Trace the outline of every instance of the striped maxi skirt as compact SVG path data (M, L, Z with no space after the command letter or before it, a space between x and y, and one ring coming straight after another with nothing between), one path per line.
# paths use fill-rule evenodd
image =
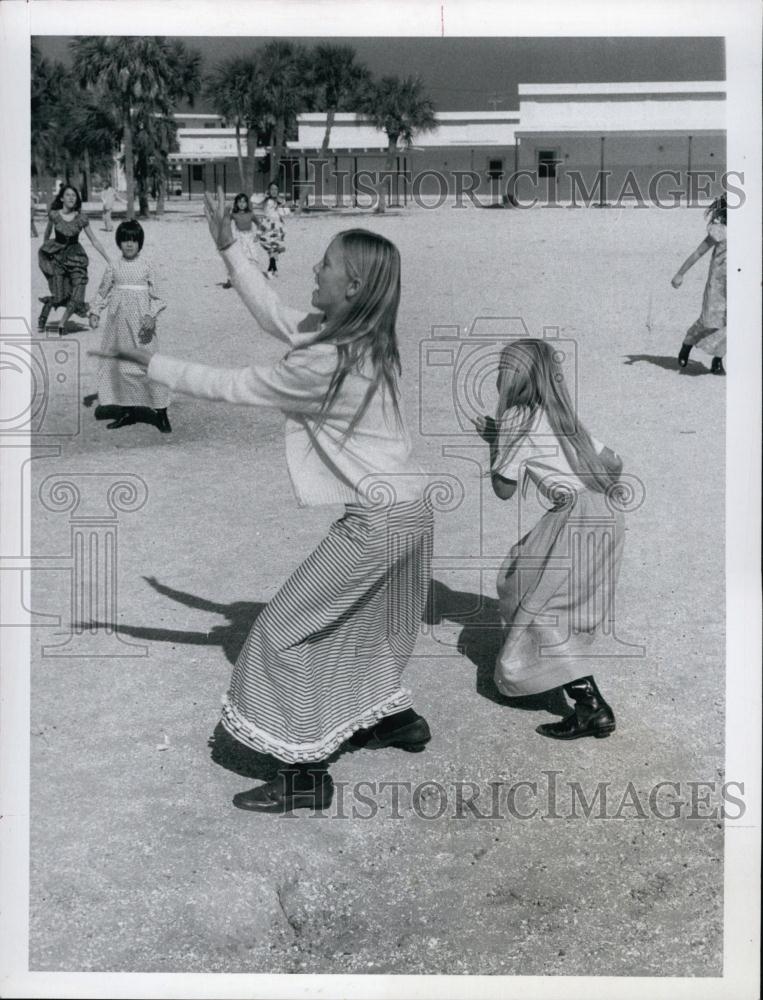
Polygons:
M402 672L413 652L430 582L433 523L431 505L423 500L382 507L347 505L344 516L332 525L328 535L288 579L257 619L238 658L223 706L222 725L240 743L289 763L319 761L329 756L358 729L369 727L383 717L411 707L412 694L401 685Z
M592 673L604 656L615 658L617 651L613 635L614 617L614 591L619 574L624 542L624 520L622 512L602 494L584 489L545 513L538 522L511 550L500 570L497 583L501 617L505 626L505 640L497 660L494 678L499 691L510 698L545 692Z

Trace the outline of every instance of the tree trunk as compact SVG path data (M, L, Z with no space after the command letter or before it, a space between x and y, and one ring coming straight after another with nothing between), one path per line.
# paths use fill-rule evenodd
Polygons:
M125 120L124 129L124 145L125 167L126 189L126 219L131 220L135 219L134 206L135 189L134 178L133 143L131 116L131 112L128 110Z
M91 173L89 153L86 149L83 154L84 191L82 194L82 201L90 201L89 197L91 190Z
M377 204L374 210L376 214L382 214L386 212L386 178L382 178L377 186ZM391 171L393 167L397 150L397 135L390 135L388 141L388 146L385 164L385 172Z
M319 163L313 162L312 172L312 187L316 201L318 200L317 170L323 171L323 166L328 160L328 152L330 145L330 140L336 113L336 109L332 107L327 110L327 114L326 127L320 152ZM303 194L301 202L303 207L308 207L309 197L310 185L306 185L305 193ZM322 202L323 188L323 176L321 176L321 182L320 189Z
M163 216L165 209L165 196L166 180L165 176L159 176L157 179L157 194L155 214L158 216Z
M242 191L247 191L243 158L242 154L241 139L240 120L237 116L235 125L236 133L236 141L238 168L239 173L240 189ZM251 194L251 187L248 193Z
M150 215L148 188L148 183L146 178L140 176L137 183L139 210L138 214L140 218L148 219Z
M281 160L283 156L285 128L285 120L278 118L272 134L271 157L269 179L269 183L275 182L280 184L279 180Z
M244 180L243 190L250 195L255 192L256 162L257 140L257 132L255 127L248 127L246 136L247 154L247 158L246 167L248 168Z

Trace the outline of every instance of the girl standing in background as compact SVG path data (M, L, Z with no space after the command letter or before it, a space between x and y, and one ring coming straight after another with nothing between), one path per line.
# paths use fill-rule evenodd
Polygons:
M725 375L723 360L726 350L726 197L722 196L713 202L704 215L709 219L706 237L681 266L671 281L673 288L679 288L682 284L684 275L709 249L713 250L704 294L701 315L687 331L678 355L679 368L686 368L692 347L696 346L706 353L712 355L711 372L717 375Z

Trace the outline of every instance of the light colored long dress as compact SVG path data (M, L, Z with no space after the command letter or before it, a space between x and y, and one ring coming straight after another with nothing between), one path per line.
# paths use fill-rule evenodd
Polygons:
M156 318L167 304L160 298L154 266L140 254L131 261L122 257L105 271L97 294L90 307L91 312L99 315L107 309L101 347L103 353L114 353L124 348L145 350L153 354L159 349L156 331L147 342L140 337L144 317L148 315ZM161 409L168 407L170 395L167 389L149 380L143 368L132 363L103 358L97 376L98 403L105 405L142 406Z
M708 225L707 234L714 244L705 288L701 315L689 329L684 340L685 344L695 346L707 353L717 357L724 357L726 353L726 325L727 319L726 296L726 225L717 221Z
M258 232L251 212L233 212L232 216L233 226L232 230L234 239L241 244L247 259L252 263L262 268L268 265L259 243Z
M581 477L572 470L543 410L538 410L530 432L514 442L509 454L499 459L494 471L518 484L519 503L525 502L532 486L547 512L511 549L500 570L497 582L500 610L505 629L503 646L497 659L494 678L500 693L512 697L542 693L592 673L608 650L613 652L614 590L619 572L624 540L623 516L609 497L588 487ZM526 410L514 407L506 412L499 427L499 455L524 421ZM604 446L593 440L599 454Z

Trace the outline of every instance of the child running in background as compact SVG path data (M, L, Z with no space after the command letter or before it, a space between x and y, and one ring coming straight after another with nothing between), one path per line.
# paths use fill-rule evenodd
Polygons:
M562 686L575 705L573 712L559 722L537 726L538 733L558 740L609 736L615 729L615 715L599 691L592 673L585 670L585 657L596 654L596 643L613 614L613 596L624 540L622 514L610 501L623 464L612 451L593 440L576 415L552 343L525 338L508 344L501 353L497 383L499 399L495 420L482 416L474 423L479 434L490 446L493 491L504 501L512 497L519 483L522 497L531 481L550 507L532 529L513 546L498 575L498 596L506 637L496 664L495 681L500 693L510 697L534 695ZM586 535L577 558L567 528L573 526Z
M240 193L235 198L232 211L233 233L235 239L241 243L245 255L254 265L261 266L261 261L258 240L254 222L254 217L249 198L245 193ZM223 288L230 289L232 285L229 279L223 283Z
M285 251L285 236L284 219L289 214L284 198L280 195L277 183L271 183L268 188L266 197L259 207L258 217L259 231L259 241L268 256L269 260L266 276L270 278L277 276L277 258Z
M115 239L122 255L120 260L106 269L97 295L90 306L90 327L98 328L102 311L108 308L101 346L102 353L112 355L127 348L141 348L151 355L157 350L156 317L166 306L159 296L154 268L141 254L144 242L144 230L138 221L128 220L117 226ZM107 427L113 429L141 422L153 423L163 434L172 431L167 414L169 395L168 389L147 380L144 368L131 362L102 357L97 376L98 394L84 398L86 406L99 399L95 414L97 419L115 418Z
M725 375L723 360L726 349L726 195L715 200L704 214L709 220L706 237L681 266L670 282L676 289L682 285L684 275L708 250L713 249L707 281L705 287L701 314L687 332L678 355L679 368L686 368L692 347L696 346L706 353L712 355L711 372L717 375Z
M399 357L396 323L400 294L400 258L396 247L381 235L358 229L337 234L313 270L312 312L285 307L234 239L222 189L215 202L205 195L208 224L238 293L263 330L283 341L288 351L278 363L230 369L215 368L129 347L119 355L146 370L151 380L196 397L280 410L286 414L286 460L300 505L345 504L345 511L310 555L297 567L257 618L238 657L223 708L222 725L237 741L282 762L276 778L235 796L234 805L244 810L280 813L299 807L322 808L330 804L334 791L327 760L346 741L369 750L393 746L410 752L421 751L431 738L427 722L412 709L412 693L402 685L402 674L414 649L429 584L433 518L422 471L411 457L411 440L399 407Z

